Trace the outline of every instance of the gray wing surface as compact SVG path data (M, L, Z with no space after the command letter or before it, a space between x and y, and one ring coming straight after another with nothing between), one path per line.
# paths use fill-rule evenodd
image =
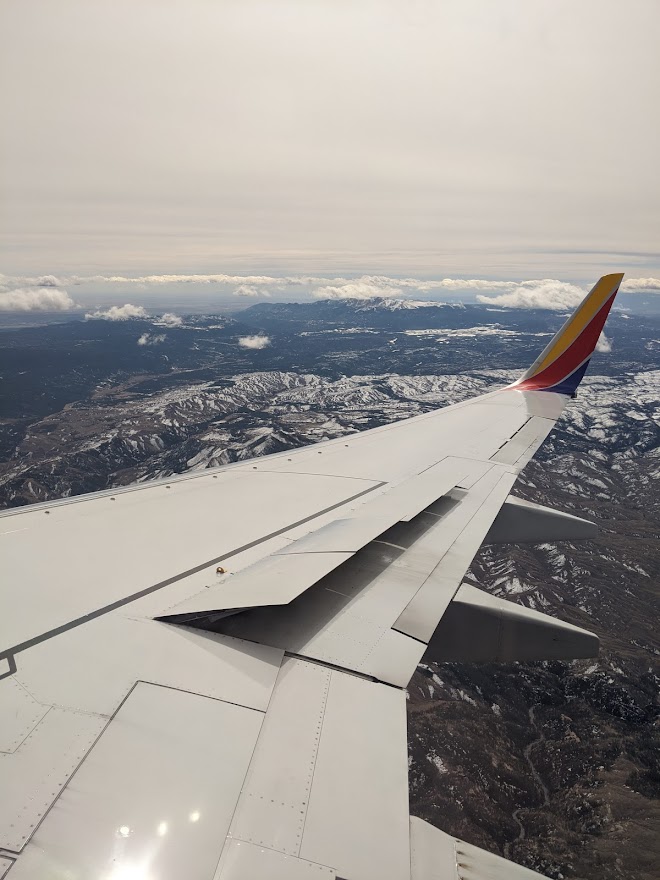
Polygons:
M595 635L485 594L463 578L483 542L540 541L593 536L593 524L509 496L517 476L553 426L569 399L565 394L513 388L379 429L225 468L13 511L0 516L4 573L0 627L0 872L8 865L10 878L60 877L135 880L340 877L344 880L536 876L409 818L405 688L421 660L497 660L592 656L598 649Z

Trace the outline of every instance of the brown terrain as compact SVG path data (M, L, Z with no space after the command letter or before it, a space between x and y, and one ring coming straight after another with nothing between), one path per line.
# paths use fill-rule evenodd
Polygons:
M483 548L470 570L476 584L504 597L514 589L513 599L598 633L602 643L598 660L501 665L465 666L446 664L419 670L409 689L409 735L411 778L411 811L457 836L501 854L553 878L656 880L660 875L660 726L657 719L660 654L658 638L659 519L657 489L644 470L654 463L633 460L618 473L600 465L611 499L592 499L584 485L582 498L561 488L586 469L579 456L569 454L547 464L531 462L517 488L517 495L599 521L602 533L596 541L578 545Z

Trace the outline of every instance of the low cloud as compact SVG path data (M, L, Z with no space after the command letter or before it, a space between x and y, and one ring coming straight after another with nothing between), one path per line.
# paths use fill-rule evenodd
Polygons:
M536 308L563 311L574 309L586 295L588 290L572 284L551 279L525 281L518 284L510 282L491 282L474 280L462 282L445 279L444 283L451 284L454 290L462 289L457 285L480 287L502 288L507 291L491 296L479 293L476 298L481 303L508 308ZM660 279L649 277L650 278L624 279L620 288L623 292L660 292Z
M164 342L166 338L166 334L154 334L144 333L138 338L137 342L138 346L154 346L160 344Z
M264 297L270 297L270 293L265 290L259 290L258 287L253 284L240 284L233 292L234 296L249 298Z
M169 327L177 327L183 325L183 319L179 316L173 313L165 313L154 322L155 325Z
M596 345L596 352L608 353L612 351L612 345L611 341L606 336L602 331Z
M586 294L585 290L573 284L550 279L523 282L510 291L492 296L480 294L476 297L480 303L508 308L535 309L545 309L559 311L564 311L573 309L580 303Z
M271 338L267 335L256 335L240 337L239 336L238 343L241 347L254 350L260 350L268 347L271 343Z
M433 290L461 291L488 290L512 291L522 286L548 282L530 281L450 278L436 279L396 278L378 275L364 275L354 278L301 275L280 277L263 275L234 275L218 273L214 274L171 274L138 276L108 275L79 276L75 275L56 277L52 275L33 277L0 275L0 288L64 287L89 283L94 284L136 285L142 288L167 284L214 284L235 286L235 296L256 296L255 292L264 287L282 287L297 286L345 288L355 284L364 284L380 288L410 289L426 292ZM648 290L660 292L660 278L625 278L620 289L627 291Z
M427 298L429 294L451 292L457 299L470 300L475 297L480 303L503 308L538 308L562 311L574 308L584 296L591 284L585 288L555 279L529 280L495 280L480 278L444 278L440 279L404 278L365 274L356 278L303 275L277 277L268 275L232 275L219 273L190 275L178 274L130 276L119 275L63 276L46 275L33 277L0 275L0 311L66 310L77 307L65 291L73 285L100 284L117 290L129 286L143 290L167 284L183 284L203 286L223 285L231 289L235 297L251 300L270 297L272 292L288 291L294 300L312 298L316 299L361 300L384 298L405 300ZM142 307L127 304L89 313L88 317L109 320L123 320L149 317ZM621 288L626 293L660 294L660 277L624 278ZM155 321L163 326L180 326L178 316L168 313Z
M660 279L649 277L647 278L624 279L620 288L623 291L631 292L638 291L653 291L660 292Z
M578 286L551 279L522 281L496 280L485 278L391 278L386 275L363 275L357 278L334 277L310 275L291 275L279 277L271 275L232 275L217 273L212 275L141 275L132 277L125 275L72 275L57 277L50 275L31 277L0 275L0 291L29 288L64 287L82 284L127 285L143 289L150 287L171 284L225 285L233 287L233 295L250 299L270 296L270 290L281 290L285 288L300 288L304 297L312 289L312 297L318 299L373 299L377 297L407 297L439 291L472 294L480 292L488 298L482 301L508 308L548 308L560 311L575 306L574 290L580 290ZM628 293L635 292L660 293L660 278L625 278L620 289ZM549 292L548 285L556 285L554 292L564 299L557 302L544 296ZM506 294L512 294L505 300L499 301Z
M439 289L455 291L464 291L483 289L492 290L503 289L510 290L518 286L521 282L509 281L498 281L483 279L456 279L446 278L439 281L418 281L419 289L424 290ZM412 284L415 279L409 279L407 283Z
M132 319L144 319L149 317L144 307L127 303L122 306L113 306L105 310L99 310L85 315L85 320L91 320L98 319L112 321L126 321Z
M35 277L15 276L7 276L0 273L0 290L4 291L16 289L29 288L57 288L65 286L63 281L52 275L48 275Z
M53 286L46 286L33 288L19 288L0 293L0 312L56 312L69 311L77 308L76 304L66 291Z
M84 283L101 283L155 285L178 283L205 284L233 284L238 285L245 284L264 285L296 283L301 279L293 278L279 278L270 276L252 275L232 275L221 273L214 274L170 274L139 276L123 276L119 275L109 276L104 275L82 276L69 276L71 283L79 284Z
M363 281L355 281L338 286L330 285L319 287L314 290L313 295L316 299L361 300L379 298L401 297L402 293L401 289L392 285Z

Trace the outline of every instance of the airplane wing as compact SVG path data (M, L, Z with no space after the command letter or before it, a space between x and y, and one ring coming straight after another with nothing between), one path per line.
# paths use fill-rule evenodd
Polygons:
M0 518L2 569L0 640L0 877L114 880L306 880L314 878L417 880L538 876L409 817L406 734L406 686L421 660L501 660L594 656L599 640L584 630L490 596L463 579L482 542L541 542L594 536L594 524L509 496L518 475L560 416L586 369L622 276L603 277L522 379L503 390L375 430L231 466L6 512Z

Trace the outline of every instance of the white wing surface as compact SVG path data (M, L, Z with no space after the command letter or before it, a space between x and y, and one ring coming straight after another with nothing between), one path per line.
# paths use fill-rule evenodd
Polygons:
M92 878L102 880L237 880L326 877L347 880L533 876L455 839L408 816L405 688L421 659L500 660L592 656L598 649L595 635L489 596L462 581L481 543L592 537L593 524L509 497L518 474L550 431L581 378L621 278L605 276L523 379L507 389L379 429L238 465L4 513L0 518L3 568L0 637L0 868L12 878Z

